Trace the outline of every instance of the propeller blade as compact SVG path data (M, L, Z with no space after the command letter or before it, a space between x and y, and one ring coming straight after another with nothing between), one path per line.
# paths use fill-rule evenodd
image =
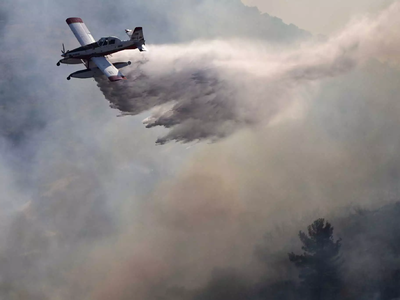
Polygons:
M62 45L62 51L61 51L64 55L65 53L65 47L63 42Z

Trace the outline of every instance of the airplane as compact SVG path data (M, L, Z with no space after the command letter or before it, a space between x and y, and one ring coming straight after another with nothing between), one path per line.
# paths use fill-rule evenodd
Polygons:
M118 69L128 66L132 62L118 62L113 64L108 60L107 56L120 51L130 49L137 49L142 52L147 50L145 46L145 42L142 27L137 27L133 30L126 29L125 31L131 40L122 41L118 38L113 36L103 37L96 42L90 32L81 18L76 17L72 17L65 20L81 45L82 46L72 50L66 51L63 43L62 56L63 58L57 62L57 67L61 64L79 64L83 63L87 69L77 71L69 75L66 79L77 78L91 78L103 74L107 76L111 82L127 79Z

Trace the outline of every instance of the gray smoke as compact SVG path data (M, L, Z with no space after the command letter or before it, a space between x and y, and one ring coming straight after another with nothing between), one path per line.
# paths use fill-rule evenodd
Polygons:
M9 15L5 35L7 55L1 62L9 67L13 76L2 78L1 87L10 100L1 112L2 128L0 174L2 194L0 219L3 229L0 235L0 295L5 299L177 299L252 297L252 286L263 278L266 285L297 277L288 266L286 252L299 249L296 233L318 217L326 216L339 230L347 222L329 215L346 215L348 205L376 207L399 198L397 186L400 166L398 129L399 125L397 43L398 5L378 16L360 20L326 43L277 46L253 40L269 32L277 38L287 31L287 41L297 36L297 29L243 7L235 1L146 1L83 2L17 2L21 10L6 9ZM148 40L155 43L148 54L131 53L132 72L120 91L107 83L99 83L115 107L130 113L152 114L148 126L156 121L170 129L143 129L138 118L116 118L94 81L64 80L73 67L55 67L62 41L71 49L76 42L63 20L70 16L81 16L95 35L120 33L126 27L144 24ZM159 148L153 145L157 135L165 141L227 138L211 145L200 143L189 149L173 142ZM266 232L272 232L261 247L263 265L253 251ZM206 32L196 24L203 22L216 25ZM198 36L215 40L186 44ZM243 38L250 27L255 33L243 44ZM239 18L244 18L243 26L234 31ZM158 45L162 42L181 42L177 45ZM211 113L210 122L203 116ZM122 90L128 97L119 97ZM135 84L141 94L135 94ZM215 109L221 117L212 115Z
M257 30L252 30L252 34L261 36L267 33L277 41L293 39L307 34L294 26L289 27L277 19L259 13L256 9L248 9L237 1L177 1L173 3L162 1L116 1L109 3L71 1L67 2L19 1L1 1L0 28L2 43L0 90L1 96L0 119L0 134L1 222L3 229L0 238L0 299L58 299L94 298L98 287L112 269L116 269L136 255L140 256L140 250L123 253L128 247L117 239L137 225L140 227L141 206L155 186L165 178L172 178L191 152L172 146L157 150L153 146L154 134L143 135L136 120L114 119L97 87L89 81L74 81L72 86L64 78L73 71L70 66L55 67L63 41L69 49L78 44L65 23L66 17L81 16L97 38L104 34L122 34L123 29L140 25L145 26L148 38L155 43L185 41L201 36L206 37L246 35L256 19L266 25ZM214 25L212 30L193 30L201 20ZM247 25L236 29L232 16L243 16ZM140 239L125 239L136 249ZM146 265L142 268L144 273L150 268ZM219 13L205 18L212 11ZM222 11L229 13L225 16L218 15ZM198 10L193 8L193 3L198 3ZM141 259L132 259L137 264Z

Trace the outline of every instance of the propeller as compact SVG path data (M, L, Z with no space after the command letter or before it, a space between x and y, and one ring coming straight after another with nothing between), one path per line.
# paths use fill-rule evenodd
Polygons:
M65 57L66 55L65 56L66 51L65 53L65 47L63 42L62 44L62 51L61 49L62 55L60 56ZM60 65L63 60L62 58L60 61L58 61L56 65L59 66L60 66Z

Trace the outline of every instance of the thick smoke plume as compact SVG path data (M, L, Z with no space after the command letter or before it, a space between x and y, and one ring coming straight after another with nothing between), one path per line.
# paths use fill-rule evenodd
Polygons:
M124 70L129 80L118 83L110 83L104 78L97 79L101 89L113 108L117 108L125 114L137 115L150 109L151 115L142 122L149 128L160 125L171 129L167 135L158 139L157 143L162 144L172 140L186 142L205 139L214 140L228 136L243 127L269 121L295 98L304 84L345 73L371 58L389 60L397 63L397 51L400 45L393 28L397 28L400 22L395 18L399 14L400 6L397 3L377 17L366 17L351 24L340 34L322 43L306 43L294 51L274 51L264 43L251 40L229 41L203 41L180 45L150 46L151 52L143 55L136 54L127 54L117 57L133 61L133 66Z

